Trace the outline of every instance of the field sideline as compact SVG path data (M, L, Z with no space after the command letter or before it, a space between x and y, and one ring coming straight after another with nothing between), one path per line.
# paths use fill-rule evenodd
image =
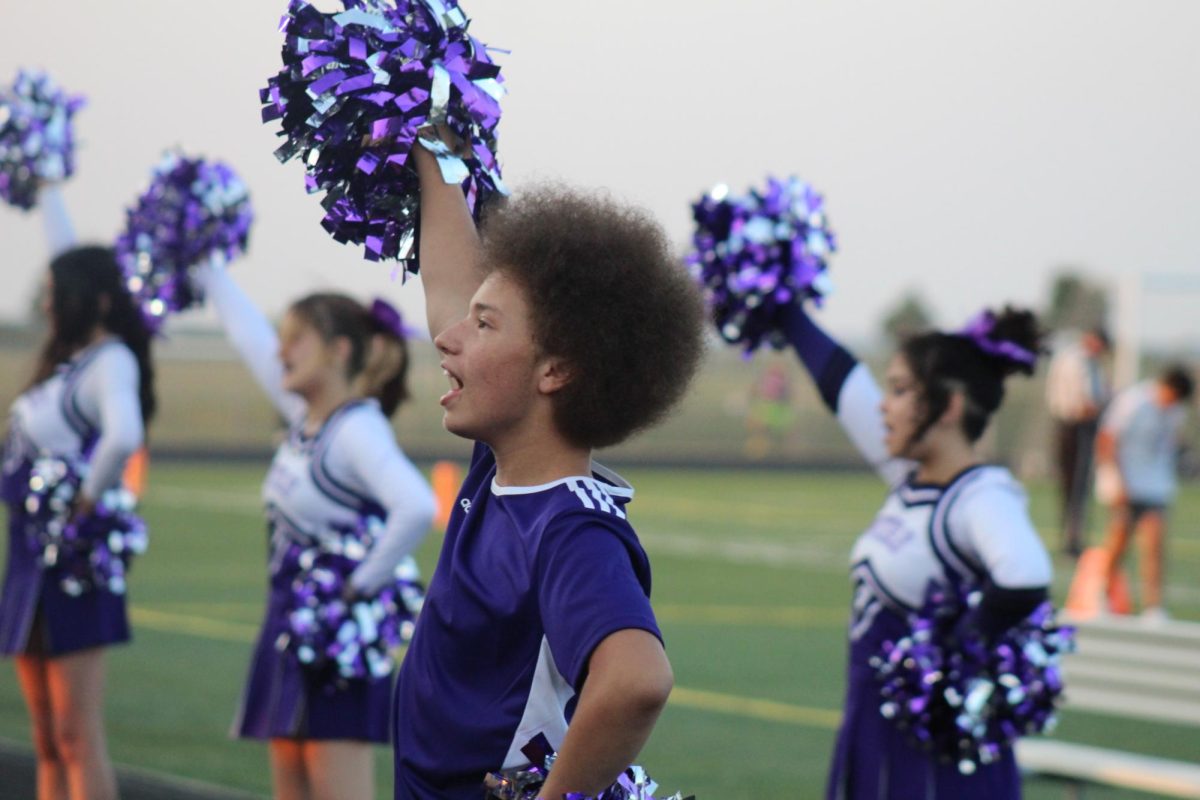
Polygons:
M630 513L654 562L654 598L676 673L677 690L642 760L666 790L682 789L709 800L819 797L842 692L843 632L849 590L844 568L849 546L880 503L883 487L866 474L625 470L638 491ZM226 739L262 607L265 541L257 494L265 465L230 466L155 463L144 508L152 533L151 550L134 569L131 596L136 644L112 651L108 711L112 752L118 762L263 793L270 788L263 746ZM1196 729L1134 723L1101 716L1068 713L1059 730L1070 740L1194 760L1200 744ZM1200 621L1200 486L1185 490L1171 529L1168 602L1175 616ZM0 665L0 738L28 743L27 721L11 664ZM1055 514L1049 486L1032 487L1033 515L1041 530L1051 533ZM425 575L431 572L441 539L435 532L418 553ZM380 798L390 797L390 754L379 751ZM1027 798L1058 798L1063 791L1052 783L1030 782ZM1056 596L1065 597L1067 565L1060 560ZM1142 795L1096 790L1091 798L1134 798Z

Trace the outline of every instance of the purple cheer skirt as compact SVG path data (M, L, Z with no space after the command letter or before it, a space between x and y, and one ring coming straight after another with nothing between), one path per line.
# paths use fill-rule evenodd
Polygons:
M265 617L254 651L247 680L232 731L239 738L257 739L290 738L313 740L358 740L380 743L389 742L392 677L375 680L340 680L302 666L291 653L278 649L277 642L287 629L288 602L293 574L277 574L272 577Z
M860 640L850 643L847 688L843 718L836 742L826 792L826 800L960 800L1019 800L1021 793L1020 775L1011 748L1006 748L999 761L987 766L981 766L970 776L961 774L953 763L941 760L911 743L902 731L880 713L879 685L868 659L882 651L882 641L894 641L907 633L907 623L898 615L883 609Z
M6 572L0 595L0 656L28 655L50 658L91 648L127 642L131 638L124 595L117 595L101 590L92 590L73 597L62 590L53 569L45 570L39 563L37 542L27 528L27 517L19 506L9 502L9 529Z

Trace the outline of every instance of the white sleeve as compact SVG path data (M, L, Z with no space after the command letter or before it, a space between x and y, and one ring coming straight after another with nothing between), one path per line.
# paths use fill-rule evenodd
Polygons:
M61 188L52 184L42 188L39 198L44 229L52 259L74 246L77 240L71 218L67 210Z
M303 419L307 406L300 397L283 389L283 368L278 356L279 344L276 332L264 315L221 266L207 265L197 269L194 278L215 309L229 339L274 407L292 425Z
M142 445L144 433L139 394L139 367L133 354L123 345L110 344L103 347L81 377L76 392L81 411L100 431L87 476L82 487L83 494L94 501L107 490L119 485L127 460Z
M1052 579L1052 568L1049 556L1029 517L1027 496L1015 479L1004 483L989 483L976 489L969 489L951 508L947 526L956 542L966 550L986 572L994 585L1007 589L1041 588L1049 586Z
M376 410L356 412L344 420L336 434L336 443L326 454L325 467L354 490L378 502L387 512L384 531L367 556L351 576L351 584L358 591L372 595L390 580L398 563L417 548L429 531L436 509L433 491L423 476L402 452L385 417Z
M837 404L837 420L859 452L880 477L891 486L899 484L912 469L913 465L909 460L892 457L888 454L885 443L886 434L881 409L882 394L866 366L860 362L847 375L840 389Z

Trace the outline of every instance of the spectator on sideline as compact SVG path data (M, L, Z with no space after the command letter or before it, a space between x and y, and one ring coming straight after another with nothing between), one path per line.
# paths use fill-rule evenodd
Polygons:
M1111 390L1101 363L1111 348L1106 331L1098 327L1086 331L1075 341L1057 350L1050 362L1046 386L1046 403L1055 422L1056 454L1062 509L1061 550L1077 557L1083 550L1086 531L1087 508L1098 419Z
M1143 618L1150 622L1159 622L1167 618L1162 602L1164 541L1167 511L1176 493L1176 461L1181 427L1186 415L1185 404L1194 391L1194 379L1184 367L1176 365L1164 369L1156 380L1139 383L1120 392L1102 418L1097 443L1097 495L1111 509L1106 548L1108 557L1106 587L1111 589L1131 533L1136 530L1141 548L1142 600Z

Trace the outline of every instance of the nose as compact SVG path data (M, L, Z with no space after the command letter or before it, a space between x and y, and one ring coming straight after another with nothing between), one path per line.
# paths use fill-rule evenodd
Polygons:
M445 354L456 354L461 352L461 339L460 334L462 325L466 322L466 318L458 322L451 325L445 329L435 337L434 342L435 346L440 353Z

